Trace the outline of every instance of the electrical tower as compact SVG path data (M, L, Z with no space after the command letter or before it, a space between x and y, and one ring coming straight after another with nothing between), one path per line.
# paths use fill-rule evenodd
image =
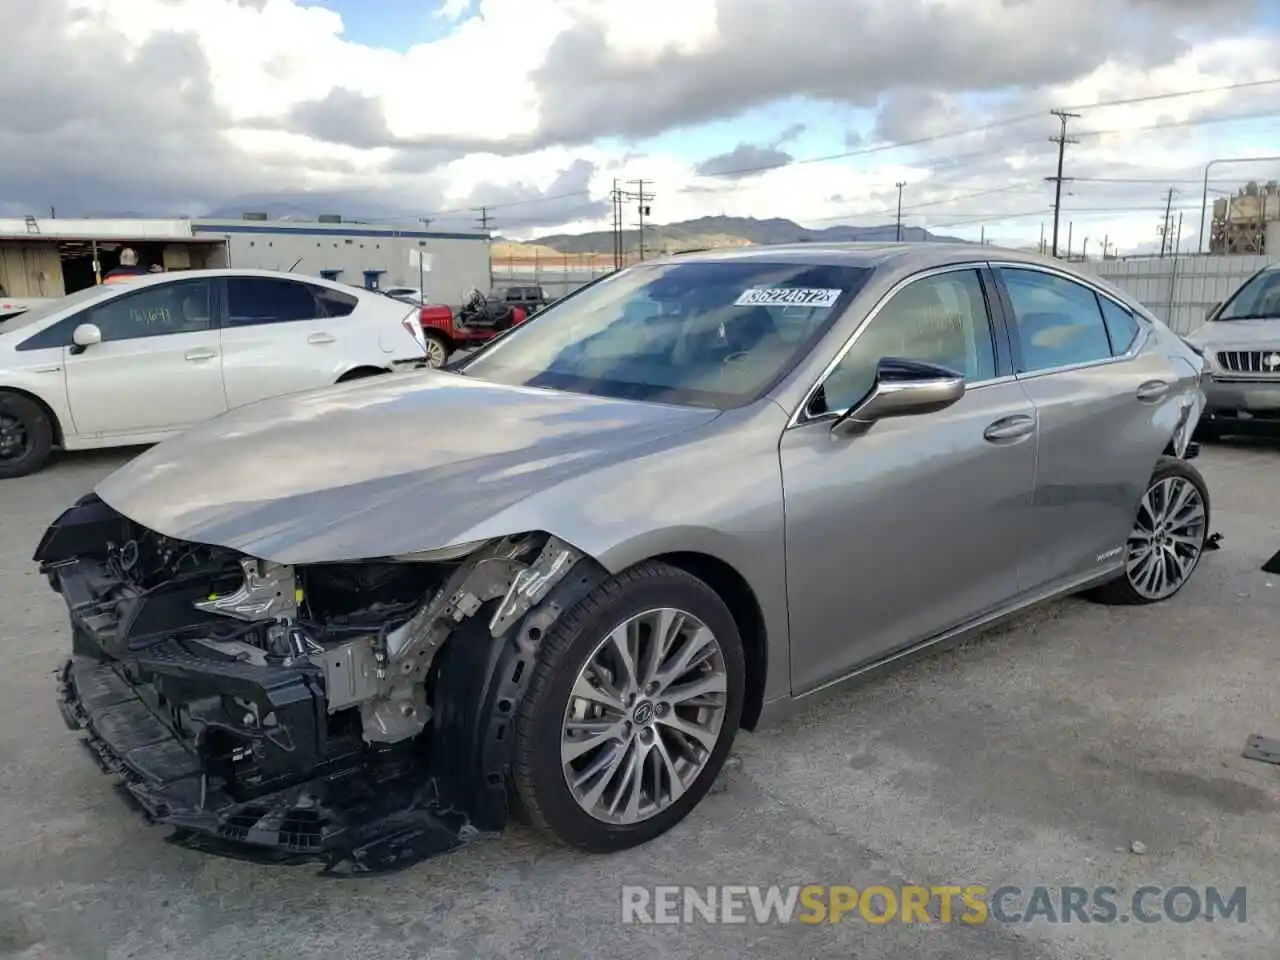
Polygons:
M625 199L636 201L638 214L638 259L642 261L645 259L645 218L649 216L651 212L650 202L654 199L654 195L645 191L645 185L652 182L641 179L628 181L628 185L636 185L636 191L628 191Z
M490 223L489 208L485 206L477 208L480 214L478 222L482 231L488 233L490 228Z
M1065 148L1066 144L1076 144L1079 140L1067 136L1067 129L1069 121L1080 117L1080 114L1069 112L1065 110L1056 109L1049 112L1060 120L1060 134L1050 138L1050 142L1058 143L1057 175L1044 179L1055 184L1055 197L1053 205L1052 246L1051 255L1056 258L1058 254L1059 227L1062 186L1063 182L1072 179L1063 176Z

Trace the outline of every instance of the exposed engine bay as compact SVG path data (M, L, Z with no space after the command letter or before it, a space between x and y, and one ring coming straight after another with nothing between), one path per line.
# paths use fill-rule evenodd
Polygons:
M507 816L503 743L540 637L560 613L599 581L602 571L575 548L545 533L532 533L403 557L292 567L252 558L227 549L173 540L137 525L91 494L50 525L34 557L69 607L74 655L60 672L60 704L69 726L88 731L87 744L104 770L122 775L121 790L151 820L176 826L175 840L228 855L280 860L322 859L331 871L359 872L397 867L455 846L474 833L500 830Z

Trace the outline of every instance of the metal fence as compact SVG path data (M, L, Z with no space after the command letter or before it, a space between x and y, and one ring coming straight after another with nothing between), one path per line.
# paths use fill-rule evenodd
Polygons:
M1126 258L1077 264L1134 296L1176 332L1184 334L1190 333L1202 324L1210 307L1228 298L1237 287L1263 266L1279 258L1251 255L1180 255L1166 257Z
M1280 258L1275 256L1192 254L1162 257L1141 257L1075 262L1076 266L1093 273L1134 296L1178 333L1187 334L1203 323L1207 310L1216 303L1223 301L1245 280L1264 265ZM566 255L563 259L494 261L492 265L494 285L517 284L539 284L551 300L563 296L613 269L610 259L588 255Z
M587 255L581 256L568 255L562 260L502 260L495 257L491 266L493 285L498 288L508 285L540 285L549 299L556 299L570 293L589 282L612 271L613 267L612 261Z

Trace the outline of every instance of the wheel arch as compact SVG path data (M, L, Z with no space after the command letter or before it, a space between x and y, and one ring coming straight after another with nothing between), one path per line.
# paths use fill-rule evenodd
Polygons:
M23 397L37 404L49 418L53 429L53 442L55 447L60 447L64 445L65 434L60 419L50 404L36 393L17 387L5 385L0 385L0 394L11 394Z
M763 707L768 671L768 634L763 611L758 599L746 578L730 564L710 554L694 551L678 551L650 557L651 561L665 563L701 580L720 597L733 617L742 640L746 671L746 687L740 726L750 732L755 729Z
M336 383L343 383L358 379L365 377L387 374L391 372L389 368L370 365L359 365L343 372L337 379Z

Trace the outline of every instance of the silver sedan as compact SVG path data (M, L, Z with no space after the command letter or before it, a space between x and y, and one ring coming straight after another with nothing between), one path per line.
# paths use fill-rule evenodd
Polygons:
M737 733L1051 598L1082 591L1103 603L1148 604L1175 596L1198 566L1209 529L1209 490L1188 459L1203 403L1201 357L1125 293L1059 262L983 246L906 244L769 247L679 256L627 268L582 289L448 369L394 376L254 404L157 446L107 479L51 526L34 557L67 601L76 644L58 685L63 711L145 811L203 849L316 856L360 870L406 863L521 816L561 841L589 851L621 850L673 828L706 795Z

